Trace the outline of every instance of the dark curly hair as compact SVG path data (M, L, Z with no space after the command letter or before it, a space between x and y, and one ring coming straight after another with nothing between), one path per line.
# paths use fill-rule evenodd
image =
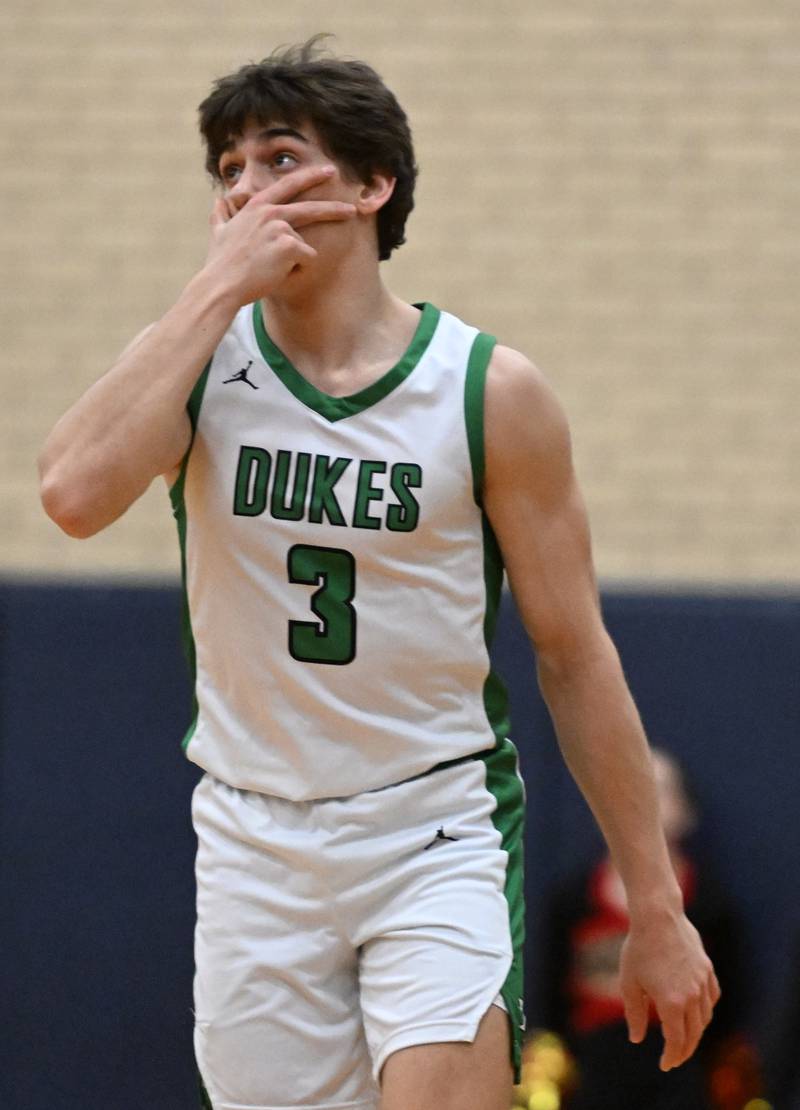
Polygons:
M310 121L327 153L359 179L368 183L376 171L397 178L393 194L377 215L379 260L384 260L405 241L405 222L414 205L413 195L417 173L410 129L405 112L374 70L365 63L321 55L320 42L329 36L318 34L303 44L278 50L260 62L248 64L215 82L210 95L199 105L200 129L206 145L206 169L219 182L218 164L225 145L232 136L240 135L248 119L265 124L278 120L294 127Z

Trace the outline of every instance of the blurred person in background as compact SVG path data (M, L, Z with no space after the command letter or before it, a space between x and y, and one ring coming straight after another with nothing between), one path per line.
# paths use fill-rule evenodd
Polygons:
M650 1008L646 1036L635 1052L629 1044L620 979L620 957L629 922L625 888L608 854L558 888L548 910L541 953L542 1015L545 1026L561 1035L574 1059L573 1093L566 1103L570 1110L708 1110L738 1110L759 1091L752 1049L742 1033L747 1015L742 931L738 918L720 885L697 860L689 845L700 816L678 762L664 750L652 750L660 816L688 916L698 930L717 971L723 995L695 1055L676 1070L661 1073L656 1065L660 1050L656 1013Z

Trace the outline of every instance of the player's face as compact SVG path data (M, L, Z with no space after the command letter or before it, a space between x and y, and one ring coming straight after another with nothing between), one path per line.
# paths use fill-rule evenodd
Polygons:
M339 266L356 245L367 245L368 253L359 255L363 259L374 253L377 261L376 216L393 194L395 178L381 171L376 171L368 182L364 182L329 155L311 123L290 124L279 119L267 122L248 120L240 134L233 135L220 156L218 171L229 207L239 210L256 193L301 169L317 165L334 166L336 172L321 184L301 190L283 203L310 200L331 200L348 202L356 207L356 220L324 221L305 226L297 232L317 251L316 261L311 265L299 267L297 273L336 275Z
M232 136L219 161L218 172L226 196L240 207L254 194L303 166L337 164L324 151L312 125L305 123L293 127L280 121L264 124L248 120L241 135ZM336 181L332 182L318 188L328 190ZM318 199L310 194L317 190L308 190L308 199ZM337 179L344 176L339 172Z
M337 200L356 203L364 185L326 153L313 127L308 122L293 126L279 120L265 124L248 120L241 135L232 136L218 163L218 171L224 194L234 208L242 208L252 196L301 168L317 165L332 165L337 169L333 177L323 183L298 193L294 200ZM332 246L337 241L345 241L352 225L328 222L304 227L300 233L316 249Z

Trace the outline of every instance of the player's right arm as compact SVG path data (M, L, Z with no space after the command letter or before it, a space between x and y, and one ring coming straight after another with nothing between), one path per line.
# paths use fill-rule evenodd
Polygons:
M207 260L162 319L141 333L123 352L113 366L58 420L39 456L42 502L47 513L67 534L80 538L91 536L116 520L143 494L155 477L177 468L190 444L191 429L186 407L191 390L240 307L273 293L295 268L316 258L316 252L298 233L299 228L318 222L351 218L355 207L335 201L297 201L299 194L329 179L333 168L320 165L299 169L254 195L238 210L222 197L215 203L211 218L211 241Z

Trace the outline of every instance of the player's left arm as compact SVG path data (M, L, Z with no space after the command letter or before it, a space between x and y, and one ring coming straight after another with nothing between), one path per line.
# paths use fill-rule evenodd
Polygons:
M489 365L485 396L485 448L484 507L499 543L518 610L535 649L539 684L552 716L565 761L597 819L626 888L631 925L623 953L622 986L631 1040L640 1041L645 1035L649 997L657 1009L666 1041L661 1066L666 1070L685 1061L695 1049L719 995L718 982L695 928L687 921L662 830L648 744L615 649L603 625L593 567L587 517L572 465L569 432L563 411L540 372L518 352L498 346Z

